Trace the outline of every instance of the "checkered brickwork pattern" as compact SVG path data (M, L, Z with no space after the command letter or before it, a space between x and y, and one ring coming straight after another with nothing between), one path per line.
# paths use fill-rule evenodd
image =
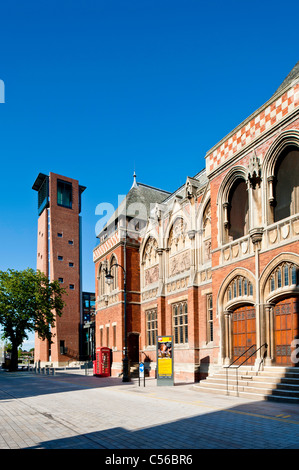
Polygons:
M105 241L104 243L94 249L93 254L93 260L94 262L99 258L102 256L109 250L116 245L119 241L119 234L118 232L116 233Z
M206 161L207 175L213 171L220 165L229 159L237 152L250 143L257 137L274 125L299 106L299 84L297 84L290 89L253 119L231 136L216 149L206 157Z

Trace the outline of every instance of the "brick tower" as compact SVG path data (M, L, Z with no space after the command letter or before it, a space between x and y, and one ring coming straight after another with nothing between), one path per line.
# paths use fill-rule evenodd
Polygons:
M58 280L68 293L65 299L66 304L62 316L57 318L53 330L52 345L46 340L40 340L36 333L35 342L35 362L40 361L41 366L51 362L55 366L64 365L70 361L79 359L81 346L80 337L80 326L82 322L82 313L81 300L82 296L81 275L81 194L86 188L79 185L77 180L51 173L47 175L40 173L36 179L32 188L38 192L38 217L37 254L37 269L44 272L51 280Z

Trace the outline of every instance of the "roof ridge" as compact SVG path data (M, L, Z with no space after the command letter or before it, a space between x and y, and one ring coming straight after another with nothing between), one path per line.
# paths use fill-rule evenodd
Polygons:
M282 90L287 86L294 80L296 80L299 76L299 60L285 78L279 87L278 87L273 96L280 92Z
M154 190L157 191L163 192L169 194L173 194L169 191L165 190L151 186L143 183L137 182L138 187L139 186L143 186Z

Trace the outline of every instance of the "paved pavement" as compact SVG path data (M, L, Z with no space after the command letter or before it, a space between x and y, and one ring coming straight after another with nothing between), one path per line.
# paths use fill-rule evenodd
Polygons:
M54 376L37 374L25 371L13 373L0 370L0 449L114 449L157 449L170 451L179 449L181 454L191 449L299 449L299 405L285 404L204 393L193 390L191 385L180 385L164 387L157 386L155 379L146 379L146 387L140 386L136 380L130 383L122 383L120 378L101 378L85 375L84 371L60 371Z

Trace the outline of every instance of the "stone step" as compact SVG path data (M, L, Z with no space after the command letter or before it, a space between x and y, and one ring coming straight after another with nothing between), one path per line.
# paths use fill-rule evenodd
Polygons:
M284 393L280 390L266 389L259 389L252 387L238 387L238 391L235 387L229 387L227 391L227 387L205 386L194 385L193 389L200 392L207 392L221 395L234 396L238 396L246 398L250 398L256 400L267 400L288 402L295 403L299 403L299 395L297 394Z
M202 387L194 385L193 389L198 391L201 392L207 392L222 395L234 396L238 396L246 398L250 398L256 400L265 400L266 395L263 393L255 392L257 393L246 391L240 390L238 391L233 389L229 389L227 393L226 388Z
M273 384L264 383L262 384L258 384L261 386L255 386L255 384L249 383L251 384L245 383L230 382L227 384L224 382L218 382L214 381L216 382L203 383L202 382L201 387L205 388L215 388L221 390L236 390L245 391L245 389L248 389L249 391L253 390L258 393L271 393L275 387Z
M270 399L284 401L299 402L299 369L291 367L267 367L260 371L256 371L253 366L242 367L238 368L230 369L223 368L212 376L208 377L199 383L194 385L195 390L229 395L240 396L256 399Z

